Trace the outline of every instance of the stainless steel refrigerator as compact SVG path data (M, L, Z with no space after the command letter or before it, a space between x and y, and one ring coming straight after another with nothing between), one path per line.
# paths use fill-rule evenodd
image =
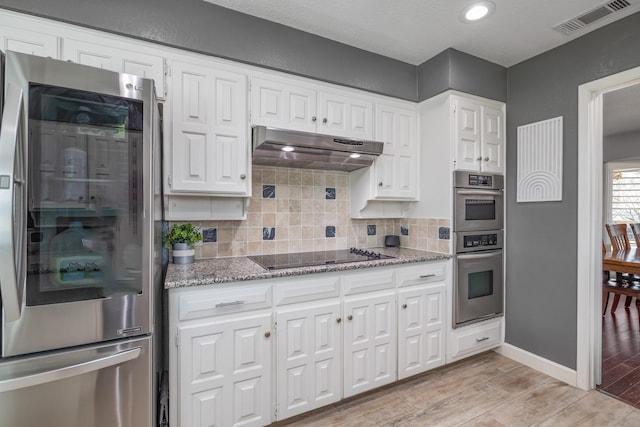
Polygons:
M11 52L2 55L2 119L0 127L0 300L2 304L0 339L0 425L10 427L50 426L55 427L139 427L154 425L158 362L157 341L162 268L161 219L159 114L152 80L61 61Z

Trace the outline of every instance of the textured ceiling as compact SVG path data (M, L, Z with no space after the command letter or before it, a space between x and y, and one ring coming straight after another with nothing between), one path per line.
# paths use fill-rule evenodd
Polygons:
M205 1L285 25L408 63L418 65L450 47L507 67L565 43L588 32L640 10L640 0L628 0L631 5L621 11L605 17L567 36L552 28L608 2L600 0L493 0L496 6L494 13L485 21L469 24L460 21L460 12L473 1L471 0L206 0Z

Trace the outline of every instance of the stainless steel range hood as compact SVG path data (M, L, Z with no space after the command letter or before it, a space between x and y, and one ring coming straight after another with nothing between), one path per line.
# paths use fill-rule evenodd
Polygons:
M344 171L348 172L367 167L382 153L384 144L380 142L338 137L327 135L287 130L261 126L257 126L252 129L253 137L253 164L259 165L298 168Z

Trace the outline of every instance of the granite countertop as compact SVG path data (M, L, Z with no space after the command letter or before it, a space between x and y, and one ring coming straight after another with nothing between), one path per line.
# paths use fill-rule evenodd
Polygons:
M183 265L169 264L165 284L165 289L252 280L292 276L334 271L342 271L366 268L448 259L453 256L449 254L401 248L370 248L383 254L393 256L394 258L306 267L300 267L275 270L268 270L262 267L247 257L218 258L199 260L191 264Z

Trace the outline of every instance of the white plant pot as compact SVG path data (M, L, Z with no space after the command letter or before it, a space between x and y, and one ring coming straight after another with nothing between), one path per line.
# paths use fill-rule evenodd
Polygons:
M173 257L173 264L189 264L194 262L195 258L195 251L191 245L184 243L177 243L173 245L173 249L172 253Z

